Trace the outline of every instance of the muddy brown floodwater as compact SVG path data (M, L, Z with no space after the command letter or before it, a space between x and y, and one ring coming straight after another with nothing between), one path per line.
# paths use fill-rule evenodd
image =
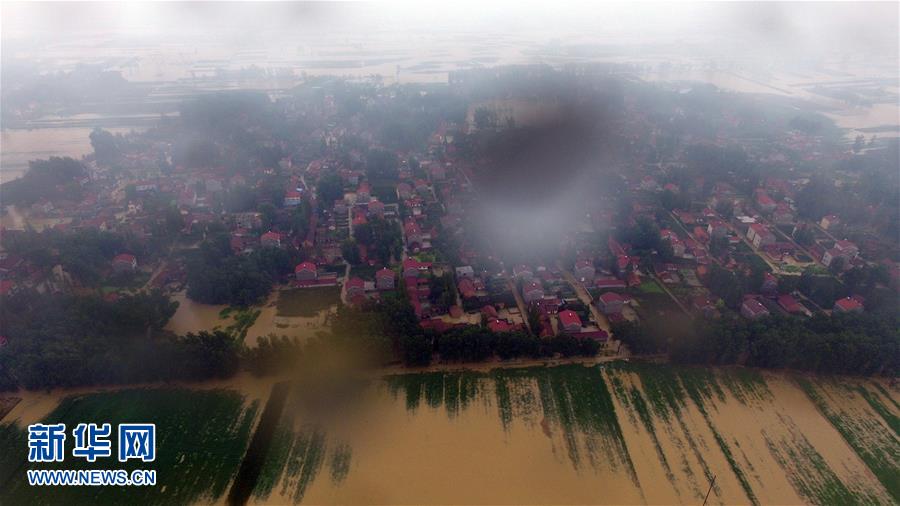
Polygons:
M709 504L845 504L854 502L896 504L894 481L900 477L900 440L890 426L899 414L898 392L876 381L851 379L828 380L742 370L681 369L663 365L617 364L598 366L575 365L461 372L434 372L393 376L374 382L355 410L335 419L312 421L300 415L282 424L250 503L260 504L701 504L714 476ZM848 444L846 430L824 413L830 408L854 418L858 445ZM880 463L866 455L877 444ZM820 398L807 389L823 389Z
M251 462L260 473L245 484L253 504L700 504L709 489L709 504L898 504L900 494L900 390L888 380L776 373L736 368L692 368L622 361L600 363L378 374L352 380L338 378L295 384L284 406L261 435L266 447ZM2 420L22 426L44 419L66 397L112 390L116 388L17 393L23 399ZM199 390L236 390L246 403L265 405L275 379L240 375L231 379L187 385L178 383L138 385L148 388L182 386ZM223 504L227 496L205 496L198 503Z
M233 319L230 315L224 318L220 317L220 313L229 306L225 305L214 305L199 303L189 299L184 291L172 295L171 300L179 303L177 311L167 324L166 329L179 334L184 334L190 332L198 332L204 330L212 330L217 327L224 329L233 323Z

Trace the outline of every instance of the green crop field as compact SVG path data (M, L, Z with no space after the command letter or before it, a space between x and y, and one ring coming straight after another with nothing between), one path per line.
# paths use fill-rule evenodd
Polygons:
M27 463L27 429L9 423L0 425L0 504L8 505L61 504L187 504L221 499L227 491L245 451L258 410L257 402L246 406L242 395L232 391L220 390L205 391L165 388L127 390L65 398L45 419L44 423L66 423L69 433L79 423L111 423L115 432L116 424L130 422L156 423L156 461L151 463L119 463L115 455L92 464L70 455L73 442L71 435L66 440L67 459L59 464ZM144 487L32 487L28 485L25 470L44 469L153 469L157 471L157 485ZM115 449L115 435L112 439Z

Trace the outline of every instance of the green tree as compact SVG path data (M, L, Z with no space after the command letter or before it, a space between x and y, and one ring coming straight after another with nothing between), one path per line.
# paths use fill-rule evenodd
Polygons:
M343 198L344 192L343 182L341 178L338 174L328 174L319 178L316 187L317 196L321 206L328 208L336 201Z
M269 202L264 202L259 205L257 209L261 214L262 230L270 230L275 222L277 217L277 211L273 204Z
M122 139L105 130L96 127L89 136L97 163L104 166L109 166L119 162L121 155L121 149L120 144Z

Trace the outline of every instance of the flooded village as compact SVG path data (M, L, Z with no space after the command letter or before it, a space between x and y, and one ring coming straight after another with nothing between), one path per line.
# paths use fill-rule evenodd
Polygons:
M423 33L418 29L394 33L301 36L251 49L198 40L155 44L103 34L48 45L32 55L21 39L5 51L0 176L0 504L894 504L900 502L900 243L897 238L900 89L894 59L873 53L866 61L829 57L808 65L761 66L746 58L722 59L651 43L629 52L601 36L546 40L525 34ZM155 462L29 462L30 424L155 423ZM159 472L156 486L33 487L26 472L35 469L147 469ZM87 65L77 55L97 51Z

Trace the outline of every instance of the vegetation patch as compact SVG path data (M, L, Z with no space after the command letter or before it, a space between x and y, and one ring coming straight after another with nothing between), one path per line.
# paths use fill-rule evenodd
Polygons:
M900 444L895 434L891 434L878 420L855 416L832 404L809 379L798 377L796 381L816 406L875 475L895 501L900 501Z
M847 488L827 465L822 457L802 434L793 434L791 438L781 438L775 443L769 436L765 436L766 443L771 453L783 468L790 471L786 475L798 492L815 504L853 504L878 503L870 497L863 500Z
M757 370L745 368L734 368L724 371L719 377L725 386L737 400L746 405L753 400L764 401L773 399L772 394L766 382L761 373Z
M234 315L233 323L225 329L239 342L243 342L249 329L255 322L261 313L261 310L255 310L247 308L239 308L233 313Z
M27 459L27 430L12 424L0 425L0 504L184 504L215 501L222 497L236 472L247 445L258 408L257 402L245 407L243 396L233 391L220 390L200 391L181 389L142 389L103 393L66 398L42 423L65 423L70 430L79 423L108 423L147 422L156 424L156 461L151 465L136 462L120 463L114 458L100 459L94 464L69 456L64 462L49 464L28 464ZM31 469L123 469L149 468L157 470L158 483L153 487L29 487L25 471Z
M648 294L664 294L664 292L660 286L654 281L645 281L638 286L638 290L643 293Z
M863 386L857 386L856 390L867 402L871 406L873 410L881 416L890 428L894 431L895 435L900 436L900 420L886 405L882 403L877 394L872 393Z
M745 474L737 462L726 440L715 427L705 406L705 401L717 397L721 402L725 400L724 393L716 380L714 372L708 369L690 368L680 369L679 376L688 394L704 418L716 442L751 503L760 504Z

